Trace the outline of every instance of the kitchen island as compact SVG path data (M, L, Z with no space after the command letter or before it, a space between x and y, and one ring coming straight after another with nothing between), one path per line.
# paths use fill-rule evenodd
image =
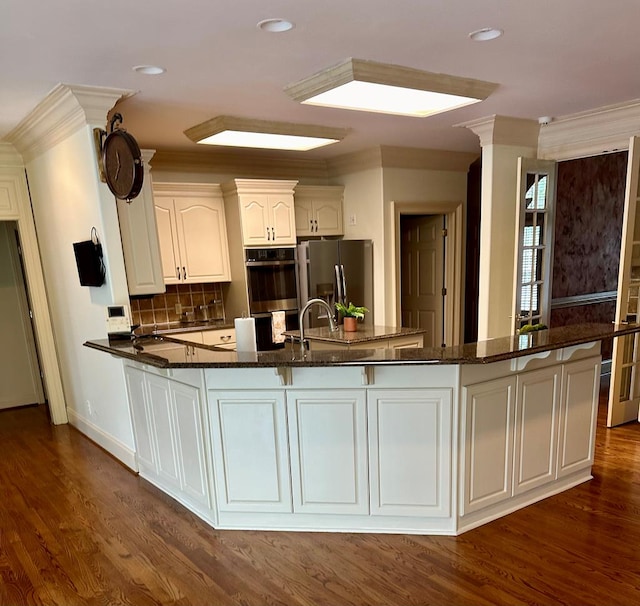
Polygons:
M309 349L313 351L343 349L365 349L376 348L391 349L419 347L423 347L425 330L412 328L397 328L375 325L359 324L357 331L345 331L343 326L339 326L337 331L332 331L327 327L308 328L304 332L304 338L308 343ZM283 334L294 343L300 343L300 330L286 331Z
M602 339L640 331L639 325L579 325L454 347L308 351L295 347L288 351L241 353L156 336L124 342L88 341L85 346L123 358L135 436L139 473L217 528L415 533L456 535L590 479L594 453Z

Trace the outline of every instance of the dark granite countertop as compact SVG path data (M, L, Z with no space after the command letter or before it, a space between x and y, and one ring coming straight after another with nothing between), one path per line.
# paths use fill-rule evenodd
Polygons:
M350 344L363 343L369 341L376 341L390 338L422 334L426 333L425 329L407 328L398 328L383 326L371 326L363 324L358 324L358 329L354 332L347 332L341 325L336 332L331 332L328 327L312 328L306 329L304 332L305 339L321 341L346 345ZM286 331L282 334L299 342L300 338L300 330Z
M176 338L165 336L149 336L126 341L93 340L83 343L87 347L161 368L252 367L370 365L441 364L482 364L495 362L632 333L640 332L640 324L580 324L535 332L525 335L499 338L476 343L440 348L374 349L323 351L315 352L305 351L297 344L291 348L269 352L247 353L230 351L215 347L183 342ZM187 348L197 348L198 361L188 361Z
M134 336L144 336L202 331L220 329L234 328L234 323L223 320L199 320L188 322L176 322L147 325L141 325L134 330Z

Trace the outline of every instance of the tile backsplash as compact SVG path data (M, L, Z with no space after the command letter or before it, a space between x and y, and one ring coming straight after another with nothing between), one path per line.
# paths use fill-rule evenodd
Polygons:
M202 305L209 305L209 317L213 319L224 319L224 312L221 283L206 283L202 284L167 285L166 293L157 295L150 298L133 298L130 302L133 325L150 325L177 322L184 318L176 309L177 304L180 304L182 312L192 312Z

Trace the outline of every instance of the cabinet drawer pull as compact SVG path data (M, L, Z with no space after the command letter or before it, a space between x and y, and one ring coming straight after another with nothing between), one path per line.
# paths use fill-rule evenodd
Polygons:
M176 267L177 278L179 281L180 277L180 268L178 267Z
M186 268L187 267L183 266L183 279L186 280L187 278Z
M221 335L220 337L221 341L225 342L225 343L230 341L231 337L231 335Z

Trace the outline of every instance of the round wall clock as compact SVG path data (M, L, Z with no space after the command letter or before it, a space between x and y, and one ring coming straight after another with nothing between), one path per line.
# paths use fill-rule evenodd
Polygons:
M102 154L103 167L107 185L116 198L130 201L141 192L143 181L143 169L142 156L138 145L134 137L121 128L114 128L115 121L122 120L121 114L115 114L111 121L111 132L107 135L103 145Z

